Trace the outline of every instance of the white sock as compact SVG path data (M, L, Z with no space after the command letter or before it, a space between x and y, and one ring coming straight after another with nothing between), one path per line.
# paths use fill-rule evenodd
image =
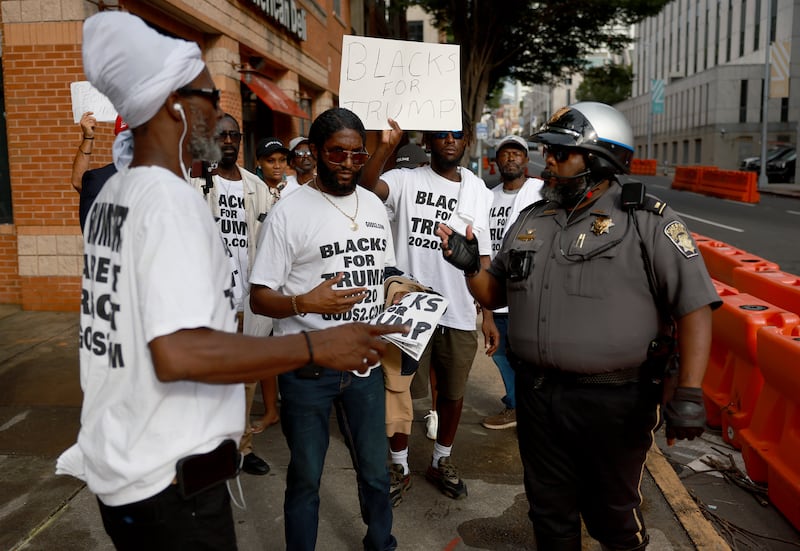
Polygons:
M452 448L452 446L444 446L438 443L438 440L434 445L432 460L432 465L434 468L438 468L438 462L440 458L445 457L450 457Z
M390 450L392 464L398 464L403 466L403 474L405 475L409 474L410 470L408 464L408 447L400 451L396 451Z

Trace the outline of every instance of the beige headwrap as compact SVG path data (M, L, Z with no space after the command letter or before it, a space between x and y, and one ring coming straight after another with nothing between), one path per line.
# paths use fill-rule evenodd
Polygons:
M109 99L130 128L136 128L151 119L159 110L170 93L194 80L205 67L199 47L195 43L164 36L146 25L140 18L125 12L110 11L99 13L88 18L83 25L83 59L84 71L89 82Z

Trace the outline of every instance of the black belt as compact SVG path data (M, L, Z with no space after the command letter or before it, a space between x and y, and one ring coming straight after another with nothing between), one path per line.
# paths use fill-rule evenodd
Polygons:
M541 385L544 381L568 385L622 385L637 382L641 379L641 367L632 367L605 373L587 374L561 371L557 369L543 369L524 361L514 358L511 363L517 373L533 379L535 385Z

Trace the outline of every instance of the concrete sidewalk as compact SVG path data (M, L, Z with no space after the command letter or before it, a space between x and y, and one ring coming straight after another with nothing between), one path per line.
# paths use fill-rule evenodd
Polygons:
M77 353L78 318L76 314L24 312L13 306L0 306L0 550L100 551L113 549L101 525L95 498L79 480L53 475L56 456L74 442L78 430L81 399ZM473 368L453 457L467 483L470 497L457 502L446 498L423 478L433 443L425 438L422 416L427 408L424 399L415 404L419 409L410 445L412 487L402 504L395 509L394 533L402 550L514 550L535 549L527 511L514 430L490 431L479 425L482 418L501 409L502 382L493 363L480 353ZM725 549L729 548L700 513L665 456L656 448L652 453L642 487L645 498L643 510L654 550ZM288 450L278 427L272 427L255 438L256 451L269 462L273 470L265 477L243 475L240 479L247 510L235 509L239 547L243 551L284 549L282 505ZM350 458L333 421L330 446L322 486L318 550L325 551L360 549L364 530L360 516ZM777 532L772 523L780 517L774 512L754 528ZM598 551L600 545L586 536L583 550ZM746 496L737 515L752 518ZM260 414L261 404L255 405L254 415ZM797 534L789 529L785 538Z

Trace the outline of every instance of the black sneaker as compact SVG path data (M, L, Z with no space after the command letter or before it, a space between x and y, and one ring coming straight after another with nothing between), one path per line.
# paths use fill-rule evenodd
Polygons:
M467 489L465 484L458 474L457 467L450 462L450 457L441 457L438 462L438 469L429 464L426 473L426 479L439 487L440 491L446 496L456 500L467 497Z
M405 492L409 490L411 486L411 482L410 473L404 475L404 469L402 465L398 464L392 464L390 468L390 498L392 506L395 507L402 502Z

